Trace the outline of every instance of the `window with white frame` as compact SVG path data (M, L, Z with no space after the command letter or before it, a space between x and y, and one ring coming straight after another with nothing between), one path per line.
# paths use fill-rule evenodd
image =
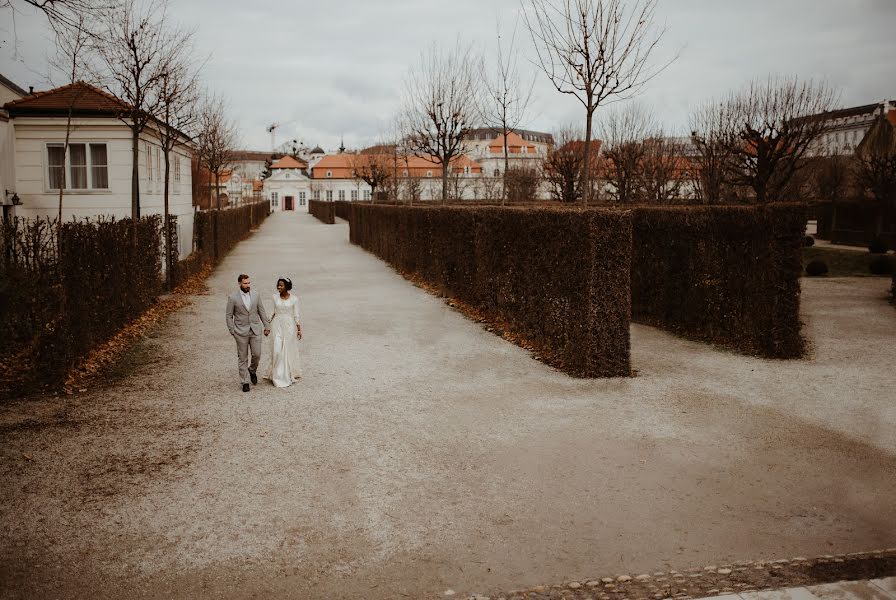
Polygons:
M327 171L326 174L327 179L332 177L332 171Z
M275 207L279 205L278 192L272 192L271 197L271 205Z
M357 201L358 199L358 190L351 190L351 200L353 201Z
M331 202L333 199L333 191L331 190L326 190L326 201Z
M173 190L175 194L180 194L181 172L181 157L174 155L174 181Z
M306 192L304 191L300 191L299 194L299 205L301 206L305 206L306 202Z
M345 199L345 190L339 190L338 193L338 200L340 201L344 201Z
M320 190L313 190L312 193L312 199L316 201L320 201Z
M428 177L432 177L433 175L432 171L430 170L426 172L426 176Z
M150 145L148 142L144 142L145 151L147 186L147 191L152 187L154 179L153 168L154 164Z
M164 175L161 164L161 149L159 146L155 146L155 152L156 172L158 175L157 180L156 191L159 192L161 191L163 183L162 182Z
M371 191L369 190L364 190L364 196L363 194L364 200L370 200L371 198Z
M47 188L56 190L61 189L80 190L97 189L104 190L108 189L108 171L107 148L105 143L70 143L66 154L64 144L58 143L50 143L46 145L47 155Z

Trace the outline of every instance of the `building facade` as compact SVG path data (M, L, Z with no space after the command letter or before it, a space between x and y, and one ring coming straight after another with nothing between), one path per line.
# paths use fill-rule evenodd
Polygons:
M112 96L82 81L7 102L4 106L13 130L14 191L20 203L14 207L14 215L24 217L56 217L62 191L62 220L100 217L126 218L131 216L132 156L132 131L118 116L129 107ZM179 144L170 152L169 197L169 214L177 216L180 257L186 257L192 251L193 213L191 167L192 150L188 136L182 135ZM157 129L152 124L141 133L138 142L138 165L141 215L164 214L164 155ZM67 128L69 136L67 152L65 146ZM71 110L71 126L66 127Z

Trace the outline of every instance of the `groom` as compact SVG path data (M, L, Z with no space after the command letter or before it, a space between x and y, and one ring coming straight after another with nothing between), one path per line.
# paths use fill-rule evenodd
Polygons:
M263 306L258 297L257 293L251 291L251 284L249 276L241 273L238 278L239 290L228 296L225 318L229 332L234 337L237 347L239 371L243 392L250 392L250 383L257 384L257 376L256 372L261 354L261 343L259 335L263 331L265 336L269 334L269 319ZM249 363L248 354L251 348L251 366Z

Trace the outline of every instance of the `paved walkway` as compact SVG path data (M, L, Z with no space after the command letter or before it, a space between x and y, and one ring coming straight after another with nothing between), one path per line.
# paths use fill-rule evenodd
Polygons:
M704 599L708 600L896 600L896 577L859 581L851 581L804 587L797 587L766 591L724 595Z
M849 552L896 546L896 411L891 392L896 386L895 310L884 301L888 280L805 280L804 313L816 356L806 361L765 361L722 352L645 327L632 327L633 360L638 378L578 381L554 371L403 280L376 258L347 243L347 225L325 226L308 215L277 213L227 258L210 280L211 295L199 297L144 344L129 377L71 400L49 398L0 408L0 596L159 597L422 598L567 581L613 572L628 573L748 559ZM286 391L259 384L247 395L239 391L234 346L223 324L224 299L241 271L250 273L257 289L272 291L277 275L291 276L302 304L304 380Z

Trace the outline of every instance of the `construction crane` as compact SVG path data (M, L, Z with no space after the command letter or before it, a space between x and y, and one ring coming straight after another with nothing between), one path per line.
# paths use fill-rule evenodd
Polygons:
M292 120L284 122L273 123L267 127L267 131L271 134L271 146L272 150L276 150L275 137L275 130L280 127L293 123L297 120Z

